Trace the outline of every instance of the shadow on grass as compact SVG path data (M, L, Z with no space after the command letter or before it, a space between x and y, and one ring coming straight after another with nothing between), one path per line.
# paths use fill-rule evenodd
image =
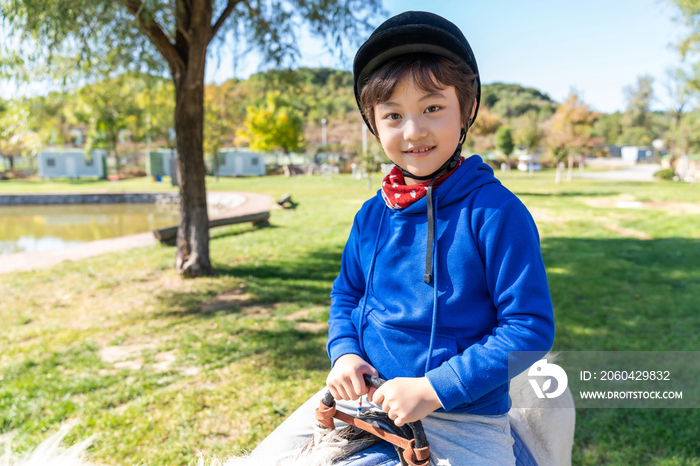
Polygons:
M205 364L209 367L221 367L249 357L254 357L258 360L262 360L267 368L271 370L271 376L278 378L284 378L293 377L299 369L323 371L329 369L329 361L325 349L326 335L321 333L306 332L295 329L290 325L280 325L270 329L249 329L236 333L233 344L226 340L204 340L198 349L192 350L197 356L199 363Z
M339 271L342 248L321 249L289 259L283 259L276 261L252 261L235 265L218 265L213 269L217 277L235 277L245 285L245 292L251 299L231 305L228 309L218 308L213 312L202 312L204 304L225 290L214 290L210 292L194 291L187 292L175 291L163 291L157 296L166 311L160 315L196 315L206 319L224 310L231 313L241 312L241 305L288 303L297 303L301 305L329 305L331 286Z
M542 251L547 269L557 325L556 350L659 350L691 351L700 350L700 340L693 329L700 326L697 298L700 294L700 240L681 238L642 240L628 238L612 239L585 239L549 238L542 241Z
M697 330L700 326L700 266L700 239L668 238L648 241L628 238L602 239L546 238L542 243L543 256L547 267L557 326L554 350L571 351L700 351L700 341ZM700 464L700 410L686 409L578 409L575 441L573 464L584 465L604 464L615 465L644 464Z
M281 227L273 224L265 225L254 225L250 224L246 226L229 226L215 227L215 229L210 229L210 241L225 238L238 236L247 233L249 233L264 229L276 229Z

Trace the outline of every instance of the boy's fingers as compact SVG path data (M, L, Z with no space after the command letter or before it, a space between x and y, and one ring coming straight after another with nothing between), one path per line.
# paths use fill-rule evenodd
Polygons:
M364 380L361 374L355 373L351 378L351 382L354 393L358 398L365 390L365 385Z
M345 400L353 400L358 398L358 396L355 392L352 382L347 382L343 384L343 389L345 393Z
M374 402L373 397L374 393L378 390L375 388L370 386L369 388L368 386L368 394L367 394L369 402Z
M381 387L377 389L373 389L371 400L374 404L381 405L384 399L384 397L382 387Z
M328 386L328 388L330 392L334 399L339 399L341 398L339 393L334 387L330 386Z

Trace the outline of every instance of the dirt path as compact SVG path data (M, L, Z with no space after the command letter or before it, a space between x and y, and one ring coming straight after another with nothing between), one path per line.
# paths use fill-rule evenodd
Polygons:
M638 164L633 167L602 172L581 172L575 171L573 176L580 178L617 181L655 181L654 174L662 168L659 164Z

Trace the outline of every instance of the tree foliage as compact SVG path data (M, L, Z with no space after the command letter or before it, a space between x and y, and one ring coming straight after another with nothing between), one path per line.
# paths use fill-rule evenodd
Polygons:
M271 91L266 94L265 104L257 107L251 106L247 108L247 113L244 123L245 129L238 132L240 136L249 143L250 148L259 151L267 151L279 149L286 153L297 151L303 146L303 120L299 112L292 108L287 101L283 99L279 91Z
M31 130L29 109L25 106L17 102L11 101L0 106L0 154L9 158L12 164L12 158L16 156L35 156L42 147L42 142L39 134Z
M617 143L631 145L646 145L650 144L653 138L652 134L652 113L650 107L654 97L653 83L654 79L651 75L638 76L636 85L628 85L623 88L623 92L626 102L626 108L621 121L622 127L622 134Z
M515 140L517 144L524 147L532 153L537 151L545 135L543 130L538 120L538 115L533 112L531 112L522 116L518 121L518 126L515 132Z
M498 128L495 134L495 144L496 148L506 156L506 160L513 153L515 146L512 130L509 126L502 126Z
M539 120L541 121L549 117L554 111L556 104L548 95L542 93L536 89L525 87L517 84L497 83L482 85L481 105L487 108L493 113L504 119L516 118L529 113L533 112L540 115Z
M572 91L565 102L560 105L550 121L550 129L547 142L551 154L555 160L561 160L568 155L584 153L591 150L603 142L602 138L594 136L593 125L599 114L590 110L588 105L583 102L576 91Z
M204 153L212 156L214 174L218 176L219 168L219 150L227 146L233 146L236 131L243 123L245 115L240 106L245 102L246 96L237 79L231 79L218 86L214 84L208 85L205 90Z
M150 71L171 77L174 87L174 126L177 133L176 145L181 214L177 240L176 269L186 277L213 273L209 252L204 160L204 77L210 45L215 39L222 45L227 33L242 37L245 47L258 50L266 63L289 64L298 56L298 32L300 25L307 26L307 31L341 50L348 40L356 42L372 28L369 22L382 13L379 0L328 0L310 2L306 0L199 0L177 1L155 0L70 0L63 2L48 0L6 0L0 3L0 14L14 33L0 47L0 74L23 77L46 76L48 70L65 80L110 76L128 71Z

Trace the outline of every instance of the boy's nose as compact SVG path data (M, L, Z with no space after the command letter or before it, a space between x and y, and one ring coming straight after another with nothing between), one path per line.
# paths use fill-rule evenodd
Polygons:
M412 118L406 118L404 125L404 140L409 141L415 141L423 139L427 135L427 131L425 127L418 119Z

